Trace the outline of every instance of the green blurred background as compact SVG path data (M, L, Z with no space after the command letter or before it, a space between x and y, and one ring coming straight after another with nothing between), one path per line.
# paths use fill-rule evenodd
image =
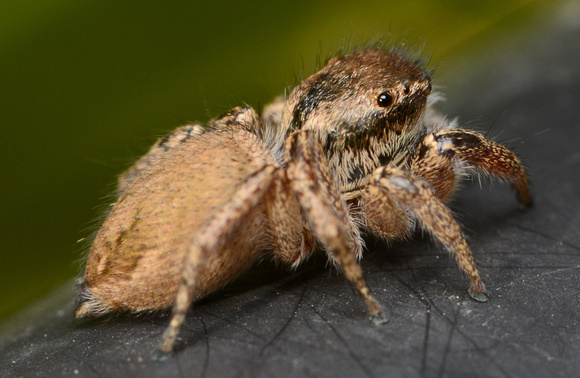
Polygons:
M78 240L87 237L98 227L98 221L117 177L136 156L144 153L157 137L186 122L205 121L233 106L245 103L258 107L278 95L302 73L311 73L319 56L325 57L349 40L391 36L390 40L417 46L426 45L433 65L437 65L436 84L444 85L457 66L478 60L469 57L486 54L486 46L502 42L503 36L528 29L555 5L554 1L515 0L473 1L296 1L290 2L252 1L248 3L228 1L199 2L191 1L153 2L149 1L3 0L0 6L0 121L2 145L0 149L0 320L78 274L81 269L78 262L88 246Z

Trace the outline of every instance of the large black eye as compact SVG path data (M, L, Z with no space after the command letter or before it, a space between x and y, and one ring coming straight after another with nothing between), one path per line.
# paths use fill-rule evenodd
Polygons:
M387 107L393 104L393 98L388 92L384 92L379 95L377 99L377 102L380 107Z

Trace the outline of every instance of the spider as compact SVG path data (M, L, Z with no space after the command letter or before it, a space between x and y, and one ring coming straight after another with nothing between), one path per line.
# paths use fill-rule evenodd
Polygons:
M264 109L262 117L251 107L238 107L204 125L185 125L160 140L126 172L120 176L116 201L94 240L81 281L75 315L79 318L121 310L137 312L173 307L173 314L161 344L161 350L170 354L190 304L222 287L248 268L259 256L268 255L292 267L298 267L319 245L360 293L374 322L378 324L387 321L380 305L371 294L357 260L362 257L361 229L387 240L407 236L418 224L434 236L450 253L469 280L469 293L476 301L487 302L486 291L460 227L446 206L459 180L474 170L505 179L515 186L520 204L529 205L531 200L526 173L519 159L510 150L474 131L459 128L455 121L448 121L434 109L430 76L420 63L409 59L399 51L374 48L342 55L329 60L323 69L296 86L286 99L280 98Z

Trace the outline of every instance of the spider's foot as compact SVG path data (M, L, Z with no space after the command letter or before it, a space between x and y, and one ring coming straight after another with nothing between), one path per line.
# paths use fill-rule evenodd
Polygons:
M519 202L519 206L518 206L521 211L526 210L532 208L534 205L534 201L531 199L530 199L526 202Z
M157 349L153 354L152 359L154 361L161 362L169 360L173 355L174 354L170 352L166 352L161 349Z
M485 287L486 286L483 286L483 290L478 293L476 293L472 290L471 286L468 290L470 296L475 300L479 302L488 302L489 300L489 295L486 290Z
M390 319L388 317L383 311L380 311L378 314L374 315L371 316L371 319L375 325L379 326L380 325L388 323Z

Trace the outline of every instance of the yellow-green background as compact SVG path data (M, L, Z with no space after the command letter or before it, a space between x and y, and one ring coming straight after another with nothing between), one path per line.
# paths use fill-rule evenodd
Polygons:
M486 46L501 42L504 36L533 27L535 21L554 6L554 2L525 0L463 1L361 1L343 0L321 1L176 1L164 2L116 0L87 1L75 0L2 0L0 7L0 320L79 272L78 261L87 245L76 241L91 234L98 225L97 219L119 173L138 155L144 153L156 137L187 121L205 121L230 107L245 102L257 107L278 94L302 72L311 73L320 51L322 57L341 46L344 40L391 35L391 40L418 46L425 42L438 69L436 79L443 85L453 69L474 54L486 54Z

